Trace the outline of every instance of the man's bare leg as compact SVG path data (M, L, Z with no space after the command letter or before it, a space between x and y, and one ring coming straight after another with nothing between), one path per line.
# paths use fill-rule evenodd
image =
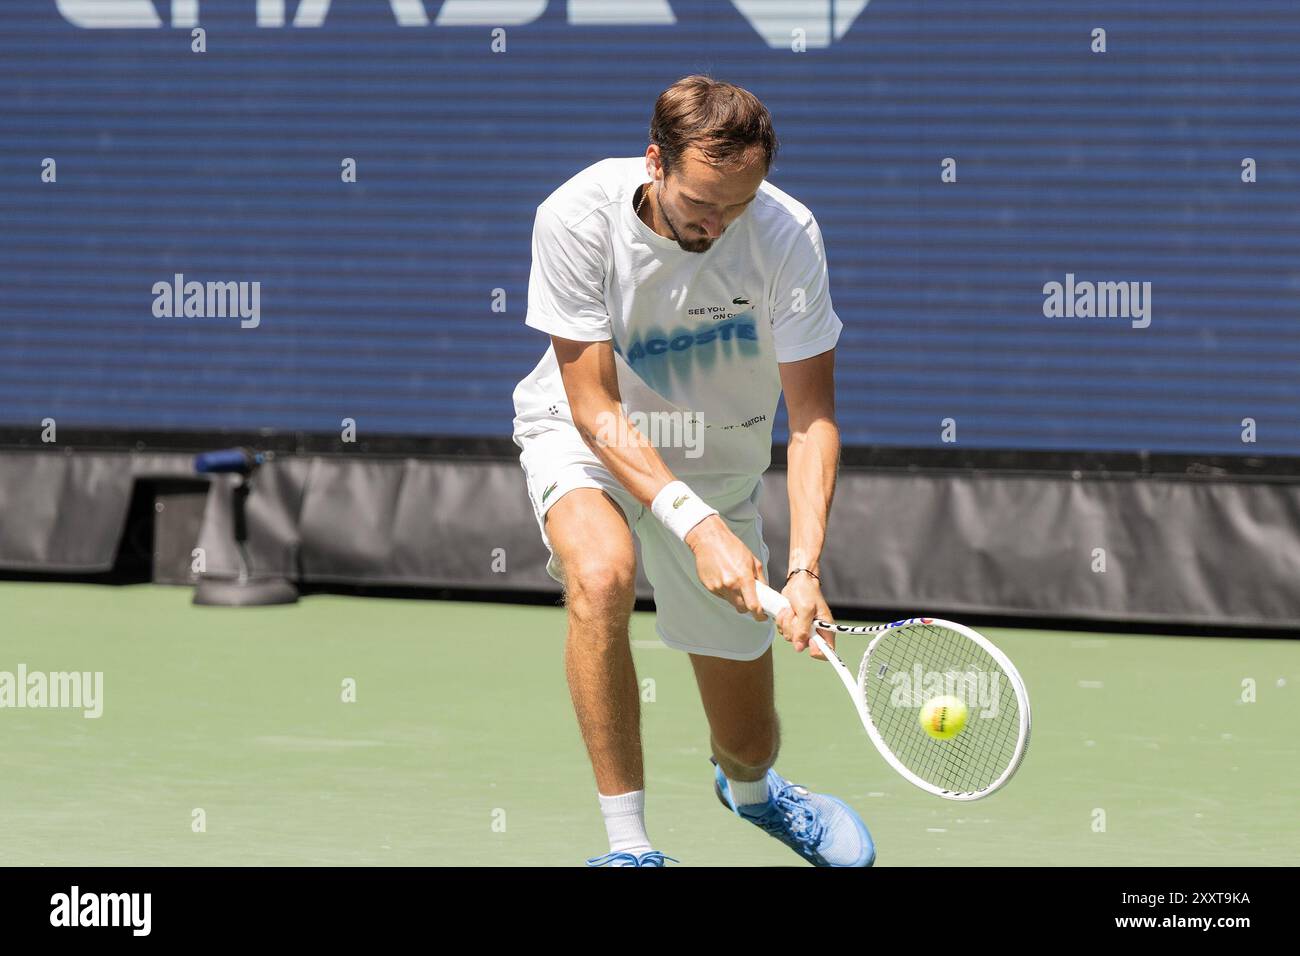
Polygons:
M546 513L547 533L564 572L569 625L565 651L566 674L579 727L591 761L599 794L616 795L645 789L640 730L639 691L630 648L628 625L635 598L635 555L631 532L622 510L602 491L581 487L566 494Z
M772 652L771 648L754 661L739 661L694 654L690 655L710 729L712 753L724 773L730 781L755 782L764 780L768 769L774 765L779 748L779 723L774 702Z
M800 816L786 811L786 806L773 808L766 775L779 752L779 726L774 704L771 649L751 663L691 654L709 724L714 757L727 780L728 795L737 808L754 808L739 812L817 866L870 867L875 859L875 847L868 830L856 812L839 798L809 792L806 788L782 789L785 800L802 808ZM816 826L804 825L802 819L820 821Z

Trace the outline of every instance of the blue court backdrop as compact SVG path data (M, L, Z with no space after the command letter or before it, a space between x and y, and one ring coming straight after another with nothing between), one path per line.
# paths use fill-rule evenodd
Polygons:
M771 109L783 147L769 179L813 209L824 231L834 304L846 326L840 349L839 402L847 444L940 449L947 418L961 447L1300 456L1300 4L1255 0L1126 2L621 0L485 2L470 0L8 0L0 6L0 425L36 429L47 416L68 427L338 431L344 417L369 434L507 436L513 386L539 358L547 340L523 325L534 208L565 179L602 157L642 155L654 97L680 76L701 71L752 89ZM260 323L245 329L237 317L155 317L154 285L184 280L260 283ZM1048 315L1048 283L1135 283L1147 313L1106 315ZM191 52L193 24L206 31L207 53ZM342 182L344 160L356 160L357 182ZM41 181L46 158L56 161L57 182ZM1256 442L1243 444L1243 419L1253 420Z

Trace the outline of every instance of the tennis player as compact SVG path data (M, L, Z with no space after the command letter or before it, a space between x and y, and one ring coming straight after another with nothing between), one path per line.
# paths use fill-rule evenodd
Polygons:
M515 391L514 436L543 539L552 553L547 571L564 585L569 624L565 655L566 675L580 728L593 768L611 852L588 860L589 865L662 866L667 858L647 837L638 686L627 633L634 600L636 534L657 607L656 628L665 645L689 653L711 732L716 794L726 807L819 866L871 866L876 850L864 823L844 801L791 784L773 769L779 746L771 648L776 627L763 613L752 582L766 579L767 554L758 507L762 473L770 466L772 418L784 392L789 422L790 574L782 589L793 610L782 614L781 633L799 652L809 645L812 618L833 619L820 590L818 567L837 470L840 440L834 414L833 357L842 324L832 308L820 231L809 209L765 180L778 146L768 109L747 90L697 74L675 83L656 100L645 156L603 159L560 186L538 207L534 226L526 324L551 335L551 348Z

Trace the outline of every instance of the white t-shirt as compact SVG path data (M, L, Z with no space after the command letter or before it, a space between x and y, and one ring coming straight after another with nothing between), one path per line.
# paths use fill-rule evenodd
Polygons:
M765 180L756 197L705 253L684 252L675 240L658 235L635 216L631 201L637 187L649 181L643 156L598 161L559 187L538 207L533 234L526 325L571 341L614 341L620 396L633 424L649 436L675 475L761 475L770 463L772 423L780 395L779 362L799 361L834 348L843 325L832 308L820 231L810 210ZM573 426L553 348L514 390L516 441L544 430Z

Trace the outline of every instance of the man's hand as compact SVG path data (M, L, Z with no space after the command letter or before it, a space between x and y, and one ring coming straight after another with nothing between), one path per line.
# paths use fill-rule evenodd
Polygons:
M793 644L795 652L801 652L811 643L812 621L818 619L828 622L833 622L829 608L821 593L819 581L808 574L798 573L789 579L782 593L790 603L791 610L782 614L778 623L784 638ZM835 632L819 629L821 635L833 650L835 644ZM814 644L809 655L818 661L827 659Z
M699 580L712 593L726 600L740 613L749 613L755 620L764 621L766 617L758 600L755 584L756 579L766 581L761 563L718 515L713 515L699 523L687 533L685 541L695 555Z

